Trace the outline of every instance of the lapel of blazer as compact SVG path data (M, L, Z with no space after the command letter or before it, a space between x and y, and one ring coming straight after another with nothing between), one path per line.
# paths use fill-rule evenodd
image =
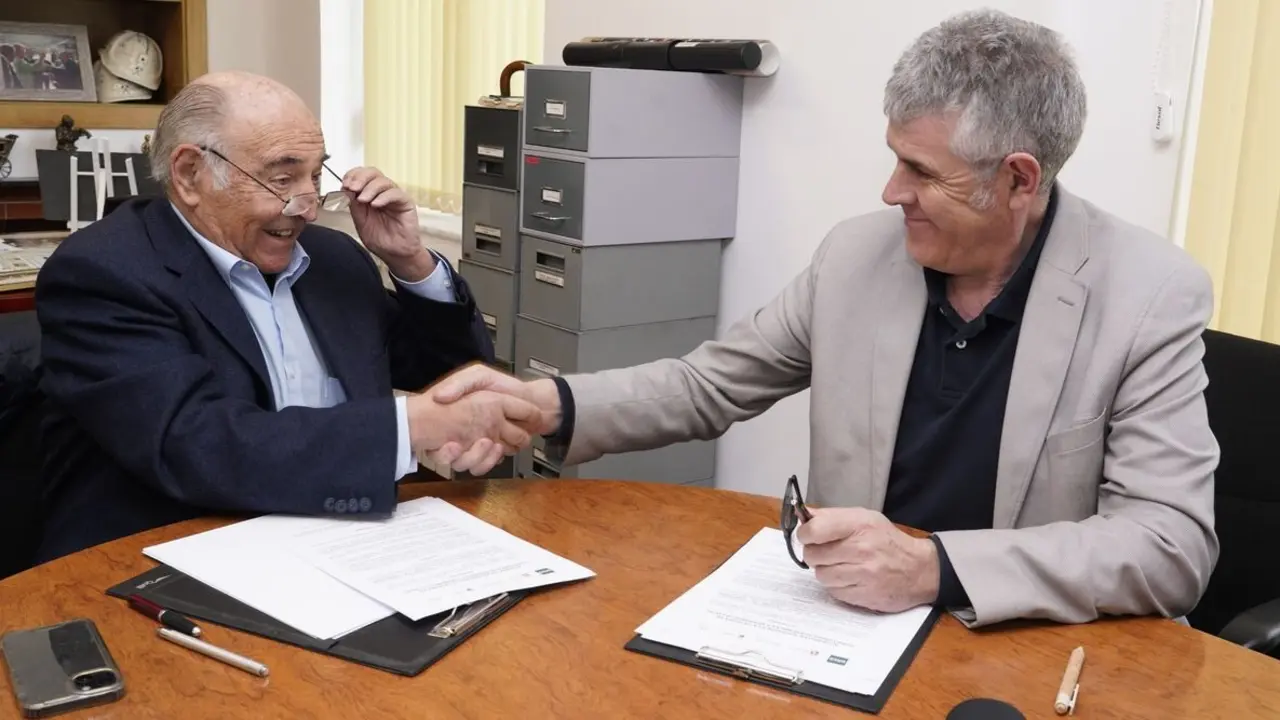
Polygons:
M993 523L996 528L1012 528L1024 500L1072 359L1087 297L1087 287L1074 276L1088 258L1087 215L1082 201L1059 187L1058 207L1028 296L1018 340L1006 404L997 474Z
M262 350L243 309L211 261L179 218L167 200L155 200L145 209L145 221L151 241L166 267L181 278L181 283L196 310L250 367L271 397L270 382Z
M308 234L304 231L299 240L311 256L313 262L292 287L292 292L313 339L331 374L341 382L346 394L351 399L369 397L377 394L373 376L369 370L367 356L362 356L356 349L369 346L362 339L369 329L361 326L359 319L368 317L351 307L351 297L339 292L341 279L329 277L330 263L324 262L326 253L306 241Z
M905 252L905 238L886 272L879 274L872 297L881 298L873 348L871 406L870 479L868 507L878 509L883 507L900 418L927 301L927 292L922 269Z

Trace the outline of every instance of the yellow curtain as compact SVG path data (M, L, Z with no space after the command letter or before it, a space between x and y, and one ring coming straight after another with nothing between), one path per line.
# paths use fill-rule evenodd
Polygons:
M482 95L497 94L500 70L512 60L543 61L544 0L364 0L365 162L383 170L414 195L419 205L457 214L461 209L464 105L474 104ZM523 73L513 77L512 95L523 95Z
M1215 314L1212 327L1228 332L1280 344L1280 0L1217 0L1213 8L1200 123L1193 169L1186 242L1187 250L1210 271L1215 285Z

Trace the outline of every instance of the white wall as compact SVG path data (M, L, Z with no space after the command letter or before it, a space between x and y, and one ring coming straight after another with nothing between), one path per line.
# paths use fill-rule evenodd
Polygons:
M263 74L281 81L294 88L316 112L321 109L320 21L319 0L211 0L207 6L209 71L239 69ZM35 178L36 174L35 149L54 149L55 143L53 129L5 129L0 126L0 134L17 133L20 138L11 156L13 167L11 178ZM147 129L129 130L101 130L89 127L94 136L108 139L112 152L138 152ZM78 147L89 149L89 143L82 141Z
M892 2L813 0L797 5L768 0L737 0L730 11L723 0L546 0L546 61L557 63L564 44L587 35L767 38L779 45L783 64L774 78L749 80L742 140L738 235L728 246L723 266L720 330L770 300L806 263L828 229L840 219L883 207L879 196L893 164L884 142L882 88L899 53L920 33L949 15L968 7L993 6L1061 30L1074 45L1089 93L1090 115L1081 147L1061 177L1071 189L1125 218L1164 234L1171 224L1180 142L1162 147L1152 143L1149 124L1155 60L1166 0L899 0ZM780 403L761 417L731 429L718 445L717 486L776 496L789 474L808 475L808 397L806 392ZM1178 107L1184 108L1192 63L1198 0L1170 0L1170 84Z

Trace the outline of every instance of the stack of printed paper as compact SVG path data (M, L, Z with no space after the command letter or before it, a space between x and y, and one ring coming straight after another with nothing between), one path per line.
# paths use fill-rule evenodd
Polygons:
M330 519L277 515L260 517L144 549L144 554L316 638L337 638L398 612L415 621L505 592L559 584L592 577L594 572L501 530L438 498L424 498L399 505L393 517L383 520Z

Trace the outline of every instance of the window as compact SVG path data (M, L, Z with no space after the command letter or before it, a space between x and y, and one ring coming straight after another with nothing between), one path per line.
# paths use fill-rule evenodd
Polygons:
M1280 66L1280 3L1269 0L1235 0L1214 3L1187 223L1186 248L1211 274L1215 287L1215 315L1212 328L1271 342L1280 342L1280 165L1276 164L1280 153L1280 88L1274 69Z
M499 74L512 60L543 61L544 0L366 0L364 7L365 164L378 167L410 191L420 206L455 214L461 211L464 107L483 96L498 93ZM512 82L512 95L523 95L523 74L517 73Z

